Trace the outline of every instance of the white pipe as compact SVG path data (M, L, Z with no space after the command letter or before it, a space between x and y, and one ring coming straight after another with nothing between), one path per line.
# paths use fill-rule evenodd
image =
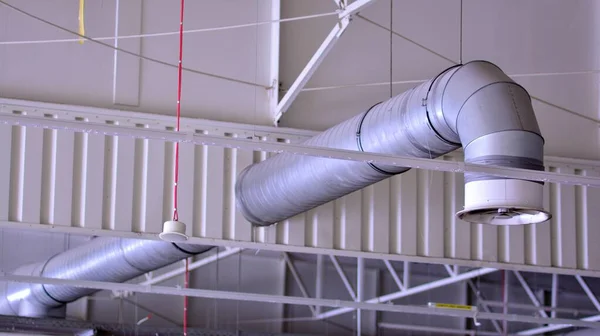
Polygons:
M482 268L451 277L442 279L407 289L403 291L389 294L364 301L367 303L386 303L401 298L424 292L437 288L456 283L469 279L477 277L497 271L496 269L486 268ZM325 319L352 311L354 309L348 308L338 308L316 316L320 319Z
M427 307L411 305L396 305L385 303L358 302L330 299L321 299L252 293L221 291L215 290L183 288L160 286L144 286L137 284L106 282L99 281L73 280L9 274L0 275L0 281L40 284L86 288L91 288L99 290L123 291L169 295L254 302L279 303L294 305L318 305L332 307L343 307L351 310L360 309L374 311L385 311L409 314L444 316L463 318L475 318L483 320L497 319L515 322L542 324L565 324L576 326L594 328L600 328L600 324L585 319L577 320L558 318L554 319L510 314L506 315L496 313L492 313ZM596 321L600 319L595 317Z

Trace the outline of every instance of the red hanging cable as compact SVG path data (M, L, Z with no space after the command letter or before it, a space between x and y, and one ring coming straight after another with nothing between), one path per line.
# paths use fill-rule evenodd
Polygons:
M180 132L181 106L182 84L182 73L183 43L184 4L185 0L181 0L180 9L179 49L178 76L177 101L177 109L176 132ZM175 166L173 192L173 203L174 207L173 216L173 221L178 221L178 192L179 170L179 142L175 142ZM188 318L188 297L184 295L183 329L183 335L187 336ZM184 286L187 290L189 286L189 261L186 257L185 264L185 271Z
M183 336L187 336L188 314L188 296L184 296L184 306L183 327ZM185 273L184 288L189 288L189 260L190 259L186 258L185 263Z
M178 77L177 102L177 111L176 132L179 132L180 128L181 108L182 80L182 68L183 46L183 37L184 5L185 0L181 0L180 11L179 47ZM173 196L174 200L174 205L173 220L178 222L178 192L179 170L179 142L175 142L175 161L174 184Z

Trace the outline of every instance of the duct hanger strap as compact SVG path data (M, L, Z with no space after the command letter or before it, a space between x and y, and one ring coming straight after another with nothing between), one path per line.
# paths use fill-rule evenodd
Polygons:
M356 138L358 149L364 153L364 149L362 143L361 136L361 132L364 121L369 112L374 108L382 103L383 102L378 102L372 106L366 111L363 114L359 121L356 133ZM392 176L397 174L390 172L389 172L382 169L378 167L374 164L370 162L367 162L368 165L376 171L382 174Z

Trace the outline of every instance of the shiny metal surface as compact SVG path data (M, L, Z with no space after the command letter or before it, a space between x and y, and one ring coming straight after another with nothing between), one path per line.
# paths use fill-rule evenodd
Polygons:
M50 258L43 262L23 266L16 270L15 274L30 275L64 279L122 282L132 279L145 273L168 265L192 255L201 253L210 250L211 246L183 244L175 244L158 241L104 237L99 237L82 246L68 250ZM12 283L7 283L0 294L0 315L14 315L35 317L47 315L48 310L91 294L97 290L91 289L65 286Z
M537 160L543 155L543 143L528 93L493 64L485 61L474 61L461 66L450 68L435 78L373 107L369 110L335 126L306 141L307 145L425 158L436 158L463 146L466 153L465 162L487 165L511 166L513 162L533 162L527 168L543 170L543 164ZM285 154L278 154L262 162L249 166L239 175L236 185L236 200L239 211L253 224L265 226L279 222L326 203L399 173L405 172L408 168L389 166L378 166L368 163ZM475 140L500 132L508 132L508 137L521 133L528 133L541 140L530 143L526 152L506 150L502 142L491 142L482 147L489 149L491 153L505 153L492 162L479 159L490 154L476 150L470 150L469 145Z

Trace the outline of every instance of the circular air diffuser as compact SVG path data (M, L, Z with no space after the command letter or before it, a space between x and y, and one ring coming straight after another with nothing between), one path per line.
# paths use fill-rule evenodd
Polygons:
M184 223L177 221L166 221L163 226L163 231L159 235L160 239L170 242L180 242L185 241L189 238L186 234L186 226Z
M464 210L457 213L457 217L462 220L473 223L480 223L498 225L515 225L534 224L543 222L551 218L550 214L542 209L527 208L519 207L503 207L501 208L488 208Z
M518 225L542 223L550 219L552 215L543 209L543 185L532 181L509 179L495 179L489 180L472 181L465 184L465 209L456 214L459 219L472 223L477 223L497 225Z

